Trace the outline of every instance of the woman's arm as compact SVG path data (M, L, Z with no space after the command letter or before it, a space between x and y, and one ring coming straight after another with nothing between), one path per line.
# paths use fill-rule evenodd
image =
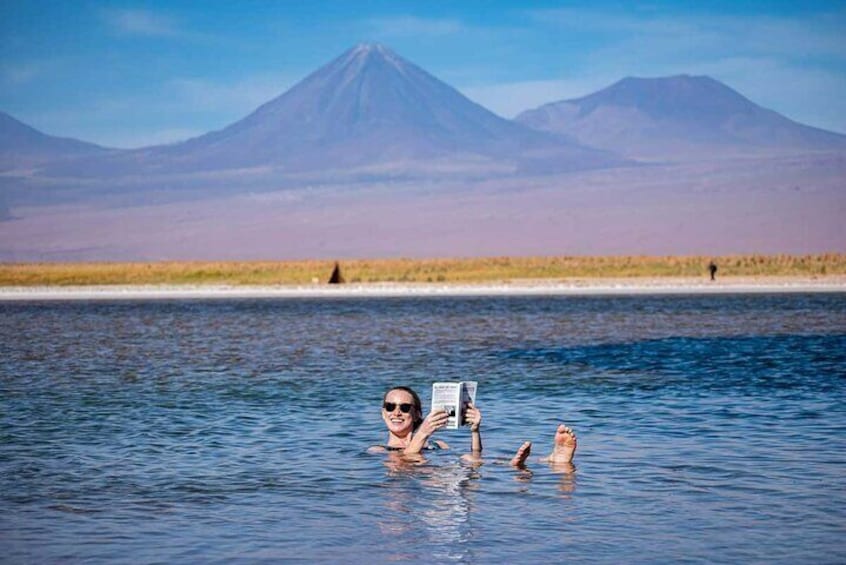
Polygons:
M448 414L443 410L437 410L429 414L414 433L408 447L402 452L407 455L419 454L425 447L427 442L434 432L446 426L448 418Z
M466 413L466 420L470 423L471 431L471 452L476 455L480 454L482 450L482 443L480 429L482 418L481 411L472 404L470 404Z

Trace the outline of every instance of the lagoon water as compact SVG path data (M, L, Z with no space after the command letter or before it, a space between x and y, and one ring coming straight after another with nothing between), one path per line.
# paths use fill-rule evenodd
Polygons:
M67 562L387 561L665 563L842 563L846 558L846 293L823 294L557 297L543 296L20 302L0 303L0 552L3 562ZM487 462L478 468L458 461L470 441L466 430L439 433L454 449L430 454L425 465L408 465L365 449L386 439L379 411L382 392L393 383L411 384L428 404L431 381L477 379ZM525 438L535 441L534 454L548 453L554 428L560 420L574 427L580 437L575 472L563 472L534 461L522 472L502 463Z

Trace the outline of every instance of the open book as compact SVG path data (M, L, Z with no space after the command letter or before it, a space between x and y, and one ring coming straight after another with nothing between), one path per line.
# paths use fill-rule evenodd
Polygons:
M448 413L449 417L446 429L456 429L460 426L466 424L465 419L467 405L475 402L477 381L465 381L463 382L439 382L433 383L431 405L433 410L443 409Z

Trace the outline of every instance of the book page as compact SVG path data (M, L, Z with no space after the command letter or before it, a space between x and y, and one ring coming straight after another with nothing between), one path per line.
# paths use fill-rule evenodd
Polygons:
M477 385L477 381L464 381L462 385L463 394L466 394L465 399L467 403L475 404Z
M443 382L433 383L432 394L432 410L444 409L449 416L446 429L457 429L461 426L466 425L465 416L467 404L475 403L477 381L468 381L464 382Z
M458 426L461 403L461 383L451 383L439 382L433 383L432 392L432 411L441 409L446 411L449 417L447 424L447 429L457 429Z

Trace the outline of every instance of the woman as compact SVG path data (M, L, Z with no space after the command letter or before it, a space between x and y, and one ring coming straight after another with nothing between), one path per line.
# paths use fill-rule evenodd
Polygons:
M433 411L423 419L421 399L413 389L401 385L388 390L383 397L382 416L388 430L388 440L385 446L377 446L368 450L373 452L384 451L399 451L406 455L418 455L423 451L429 449L449 449L448 445L440 439L430 443L430 439L436 431L445 427L448 420L448 414L442 410ZM477 457L481 454L482 447L480 432L481 412L471 404L466 410L466 418L471 430L471 453Z
M422 415L422 404L418 395L412 388L399 386L388 390L383 397L382 410L382 417L388 429L388 441L385 445L371 447L368 452L400 452L404 455L419 456L422 451L429 449L449 449L448 445L441 440L429 441L433 434L447 425L448 415L444 410L433 411L425 419ZM568 427L562 424L557 427L553 442L553 450L550 455L539 460L548 463L555 469L567 471L572 470L572 463L577 445L576 434ZM466 420L470 424L471 436L471 453L463 458L471 462L481 462L482 444L480 430L482 416L479 409L470 404L466 412ZM532 443L527 441L520 446L510 462L515 467L523 468L531 452Z

